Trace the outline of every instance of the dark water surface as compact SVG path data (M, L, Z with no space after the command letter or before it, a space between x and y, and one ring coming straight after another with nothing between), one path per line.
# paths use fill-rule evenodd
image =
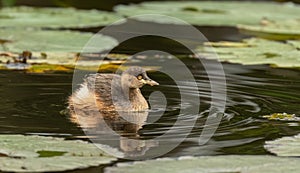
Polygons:
M231 64L223 64L226 75L228 93L227 98L226 113L223 117L219 127L210 141L206 145L198 146L198 138L203 128L203 123L207 116L206 111L210 101L210 90L208 81L203 69L199 66L195 65L198 60L192 59L184 59L183 61L188 65L200 86L199 92L201 97L200 115L180 115L187 119L192 116L198 116L198 120L193 129L184 142L164 156L201 155L240 154L267 154L263 147L264 141L275 139L282 136L290 136L300 133L299 122L292 122L272 121L261 118L264 115L278 112L280 113L285 112L299 115L300 111L299 107L300 101L300 71L289 69L285 69L271 68L267 66L246 66ZM48 74L31 74L15 71L0 71L0 134L34 134L50 136L60 136L72 139L85 139L84 134L78 126L71 122L66 115L67 97L71 94L72 82L72 73ZM157 121L150 123L146 123L139 132L139 139L152 139L165 133L174 123L178 117L178 113L180 108L180 97L177 89L173 81L159 72L149 73L149 76L162 84L155 88L149 87L145 87L141 90L147 98L152 91L156 90L164 93L167 98L168 104L167 109L161 117ZM154 103L152 107L159 107L159 103ZM182 129L178 128L178 135L181 134ZM174 136L175 141L178 136Z

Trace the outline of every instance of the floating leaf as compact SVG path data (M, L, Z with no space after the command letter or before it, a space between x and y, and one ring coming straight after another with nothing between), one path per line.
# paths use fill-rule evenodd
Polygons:
M287 121L300 121L300 117L298 117L294 114L280 113L274 113L270 115L264 115L263 118L266 118L270 120L274 120Z
M115 9L118 13L126 16L130 16L146 14L158 14L170 16L183 20L193 25L226 26L235 26L239 24L252 25L258 25L262 20L266 18L272 21L278 21L279 23L288 19L300 19L300 7L290 3L286 4L267 2L249 2L227 1L200 1L202 2L190 1L179 2L171 1L166 1L164 2L144 2L140 4L122 5L115 6ZM175 21L169 20L166 21L165 18L141 16L134 17L139 20L162 23L164 24L169 23L179 24Z
M289 40L291 41L287 41L287 42L295 47L299 50L300 50L300 41L295 41Z
M0 29L0 39L10 40L12 42L4 44L0 47L0 51L18 52L22 52L26 50L33 52L39 52L44 53L51 52L55 53L66 52L80 52L88 41L93 37L97 37L97 47L93 47L89 48L89 50L101 52L101 51L106 50L112 48L117 45L117 41L109 36L105 36L98 34L76 32L74 31L52 31L36 30L28 29L22 30L18 29L16 30Z
M262 23L259 25L238 25L239 30L245 34L257 36L263 38L275 40L283 40L296 39L300 39L300 18L298 18L298 19L273 22L273 21ZM267 21L267 19L264 20Z
M253 38L251 39L246 39L239 43L233 42L231 47L227 42L222 46L223 43L221 42L209 44L208 43L205 45L213 45L211 46L218 45L212 49L207 46L203 47L199 47L198 51L200 55L201 55L207 58L215 58L214 53L217 53L218 57L220 61L227 61L233 63L238 63L246 65L261 64L270 64L279 67L300 67L300 52L294 45L281 42L267 40L261 39ZM237 47L236 44L239 45L239 44L246 45L246 46Z
M28 72L37 73L54 72L72 72L74 70L74 66L63 65L59 65L43 64L37 64L33 65L27 70Z
M141 172L146 173L154 173L161 172L168 173L195 172L199 173L216 172L230 172L234 173L238 172L242 173L259 172L266 172L279 173L284 172L297 173L300 168L300 159L284 158L269 156L233 156L229 155L227 156L214 156L192 157L183 157L175 159L171 159L169 158L153 160L133 162L134 163L120 163L113 167L106 168L104 172L115 173L137 173Z
M116 21L122 19L121 17L113 13L95 10L78 10L71 8L44 8L22 7L12 7L10 8L2 8L0 11L0 27L35 27L58 28L75 28L94 27L103 26L111 24Z
M81 168L86 168L92 166L98 166L102 164L106 164L117 159L107 155L102 151L95 146L93 144L81 141L70 141L59 138L48 137L34 136L12 135L0 135L0 171L15 172L48 172L63 171L76 169Z
M265 147L266 150L279 156L291 156L300 157L300 134L297 135L292 137L284 137L277 139L273 141L267 141L264 147Z
M99 34L95 35L88 33L83 33L72 31L55 31L33 30L29 29L25 30L14 30L0 29L0 39L10 40L10 42L0 45L0 52L11 52L19 54L24 51L28 51L32 52L32 59L28 60L29 63L43 63L63 65L74 65L79 52L81 52L85 45L89 40L92 36L96 41L97 39L97 44L93 47L86 48L83 50L94 52L99 52L110 49L117 45L118 43L116 40L108 36L104 36ZM0 59L3 62L7 62L8 58L3 56Z
M208 42L203 44L206 46L221 47L249 47L252 46L248 44L243 42L233 42L225 41L221 41L219 42Z

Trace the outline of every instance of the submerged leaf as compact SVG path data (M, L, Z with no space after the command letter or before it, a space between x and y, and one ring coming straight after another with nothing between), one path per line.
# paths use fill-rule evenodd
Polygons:
M284 137L277 139L273 141L267 141L264 147L265 147L266 150L279 156L291 156L300 157L300 134L297 135L292 137Z
M281 42L267 40L261 39L253 38L251 39L247 39L240 42L235 42L223 44L222 42L213 43L209 45L214 46L214 49L210 48L207 43L207 46L203 47L199 47L198 50L199 54L206 58L215 58L215 53L217 54L220 61L227 61L233 63L238 63L247 65L260 64L270 64L279 67L300 67L300 52L295 45L297 41L293 41L293 44L289 44ZM239 46L244 45L246 46Z
M183 157L176 159L171 159L169 158L153 160L133 162L134 163L120 163L113 167L106 168L104 172L115 173L155 173L159 172L168 173L175 173L188 172L193 173L195 172L200 173L215 172L222 173L220 172L245 173L268 172L277 173L286 172L293 173L297 173L300 168L300 159L284 158L269 156L239 156L229 155L227 156L214 156L192 157Z
M15 172L48 172L63 171L76 169L81 168L86 168L92 166L97 166L101 164L106 164L117 159L107 155L102 151L95 146L93 144L81 141L68 141L61 138L34 136L12 135L0 135L0 171Z
M94 27L103 26L111 24L116 21L122 19L121 17L113 13L95 10L79 10L71 8L44 8L22 7L14 7L8 8L9 7L0 9L0 17L1 21L0 23L0 27L36 27L59 28L73 28Z

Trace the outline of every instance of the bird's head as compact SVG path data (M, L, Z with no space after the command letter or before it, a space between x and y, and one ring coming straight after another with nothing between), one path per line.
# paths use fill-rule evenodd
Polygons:
M151 86L158 85L160 84L153 80L148 77L146 72L142 67L132 66L134 67L130 67L122 73L122 83L126 85L130 88L140 88L147 84Z

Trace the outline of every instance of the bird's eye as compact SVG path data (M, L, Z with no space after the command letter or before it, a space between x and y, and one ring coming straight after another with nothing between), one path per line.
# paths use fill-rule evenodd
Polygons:
M137 78L139 80L140 80L144 77L142 75L138 75Z

